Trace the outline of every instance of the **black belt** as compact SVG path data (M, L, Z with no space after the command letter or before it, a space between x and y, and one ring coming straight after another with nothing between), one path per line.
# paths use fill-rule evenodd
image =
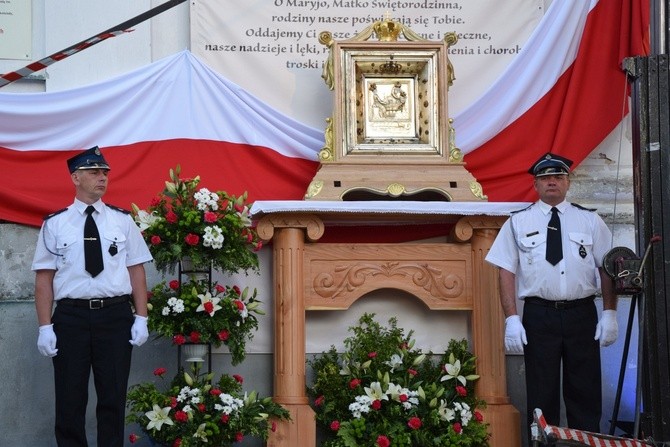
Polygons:
M579 299L571 300L548 300L538 297L531 296L524 299L524 303L534 304L546 307L551 307L557 309L567 309L585 305L592 303L595 297L593 295L588 297Z
M78 299L64 298L57 301L57 303L75 307L84 307L93 310L100 309L123 303L128 303L131 297L130 295L123 295L114 297L98 299Z

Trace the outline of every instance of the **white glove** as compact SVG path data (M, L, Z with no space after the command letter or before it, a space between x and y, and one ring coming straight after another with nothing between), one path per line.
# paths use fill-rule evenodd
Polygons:
M53 323L48 325L43 325L39 327L39 333L37 342L37 346L39 351L43 356L52 357L56 356L58 351L56 347L57 338L53 330Z
M615 342L618 336L618 325L616 317L616 310L603 310L600 320L597 325L594 340L600 340L600 347L605 347L610 345Z
M523 353L523 345L527 345L526 333L521 321L520 315L513 315L506 318L505 323L505 347L508 352L516 354Z
M135 315L135 319L133 324L131 328L131 337L130 344L137 346L141 346L143 344L147 341L149 335L147 326L148 318L140 315Z

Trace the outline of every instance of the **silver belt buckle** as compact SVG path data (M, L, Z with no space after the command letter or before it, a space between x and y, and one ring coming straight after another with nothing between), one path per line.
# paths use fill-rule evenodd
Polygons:
M90 299L89 302L89 309L94 310L103 308L104 304L103 300L101 299Z

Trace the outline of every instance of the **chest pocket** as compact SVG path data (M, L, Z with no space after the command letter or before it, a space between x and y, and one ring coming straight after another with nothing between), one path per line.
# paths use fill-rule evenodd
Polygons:
M113 258L120 258L119 254L125 251L126 247L126 236L122 233L118 231L106 231L102 237L102 249L105 256L109 256Z
M572 254L576 259L590 261L592 257L593 250L592 252L593 241L591 235L586 233L571 232L569 233L570 245L570 249Z
M546 234L539 233L534 235L523 237L519 239L519 247L521 251L521 262L531 264L545 258L546 247Z

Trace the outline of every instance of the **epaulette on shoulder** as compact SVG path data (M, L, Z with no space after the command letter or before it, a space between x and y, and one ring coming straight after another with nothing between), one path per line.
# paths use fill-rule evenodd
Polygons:
M131 214L131 211L128 210L123 208L108 204L106 204L106 206L112 209L125 214Z
M510 214L517 214L517 213L525 211L529 209L534 205L532 204L522 209L512 211Z
M571 202L571 205L579 209L587 211L594 212L598 210L595 208L587 208L578 204L574 203Z
M55 216L68 210L68 208L67 207L60 210L54 212L45 216L44 216L43 220L47 220Z

